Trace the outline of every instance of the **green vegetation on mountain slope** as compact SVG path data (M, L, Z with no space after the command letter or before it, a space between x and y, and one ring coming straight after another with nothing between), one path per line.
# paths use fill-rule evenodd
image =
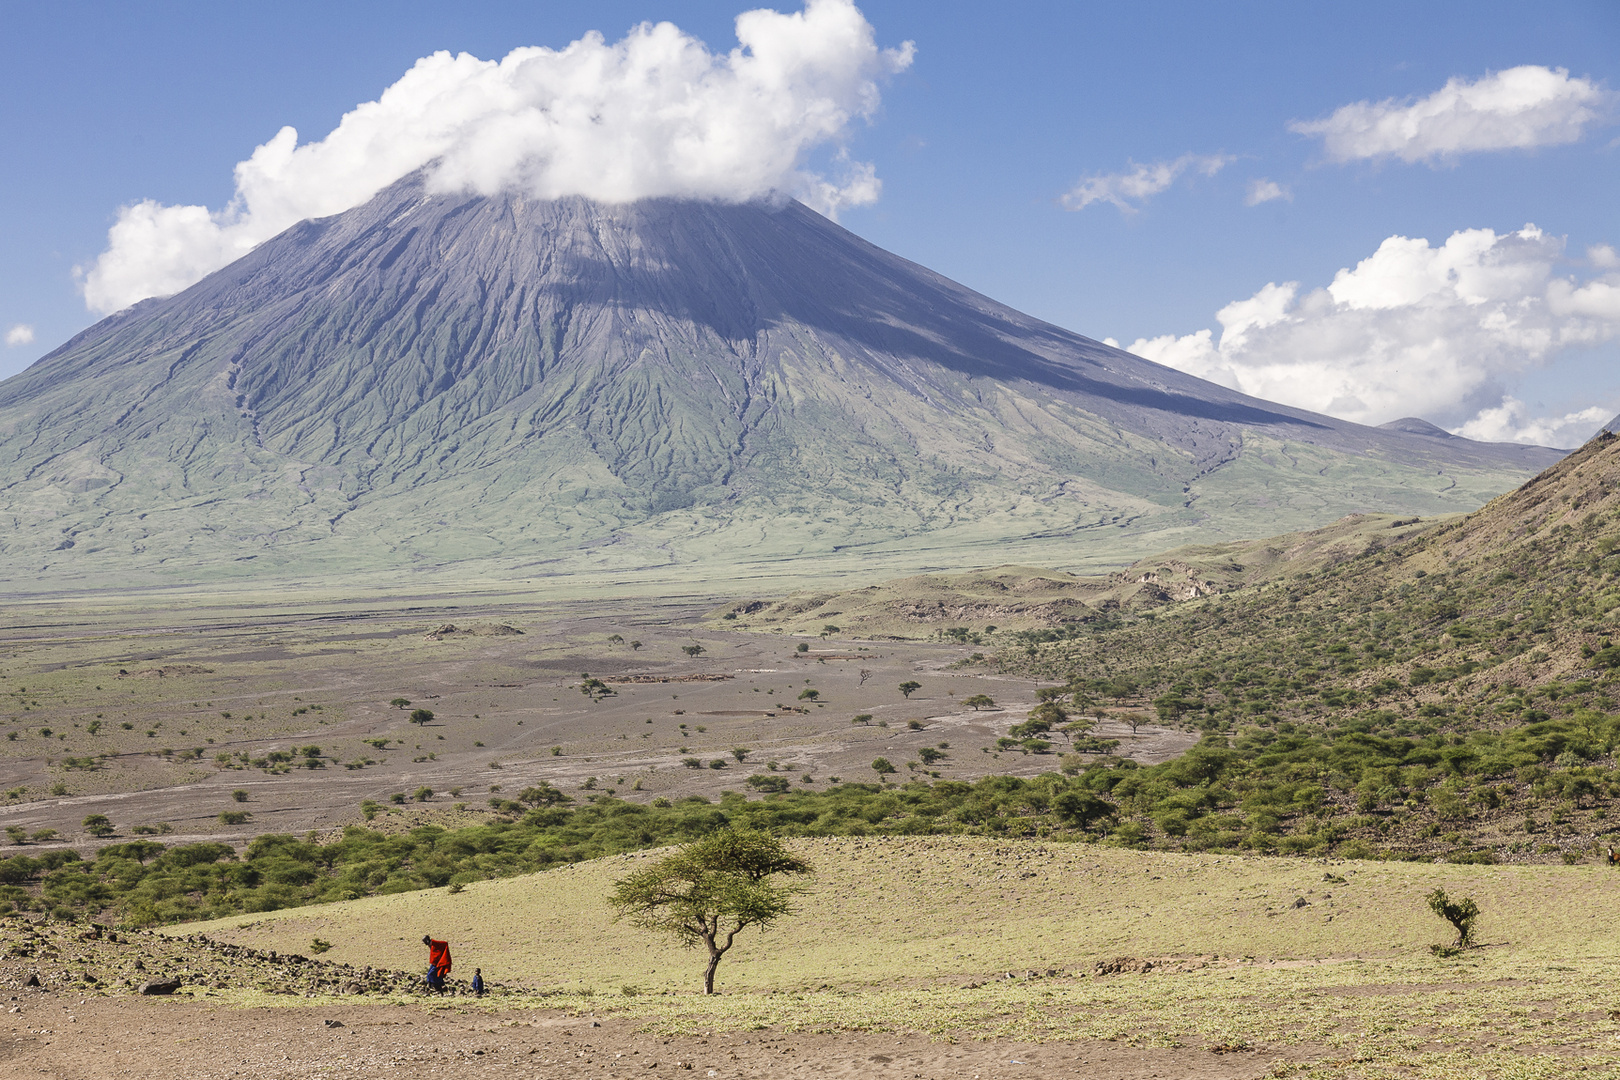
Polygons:
M1470 516L1385 543L1375 538L1341 561L1292 574L1274 564L1263 568L1264 584L1190 602L1091 614L1090 621L1013 633L997 658L1002 667L1066 680L1055 701L1082 715L1111 700L1207 733L1200 747L1180 761L1105 782L1125 821L1115 838L1175 847L1348 852L1395 851L1486 858L1580 852L1615 831L1607 805L1620 791L1616 689L1620 659L1612 616L1620 605L1620 438L1597 439L1531 482Z

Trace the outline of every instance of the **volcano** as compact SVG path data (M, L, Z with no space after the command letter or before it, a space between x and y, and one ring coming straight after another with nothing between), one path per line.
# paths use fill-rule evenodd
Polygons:
M802 205L653 200L624 204L432 193L413 175L349 212L299 224L180 294L142 302L97 324L0 386L0 578L15 590L68 582L172 582L436 573L523 578L594 571L721 578L743 573L797 575L1021 562L1096 567L1174 544L1251 537L1315 526L1359 510L1424 515L1473 509L1559 458L1558 450L1460 440L1414 420L1373 429L1247 397L1024 315L864 241Z

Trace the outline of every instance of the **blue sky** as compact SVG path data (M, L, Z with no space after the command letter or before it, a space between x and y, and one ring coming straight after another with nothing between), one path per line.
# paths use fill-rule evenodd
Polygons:
M1238 4L930 3L873 0L859 5L880 48L915 42L915 55L873 75L882 103L829 138L805 142L798 166L835 179L852 162L870 164L883 187L876 201L842 207L838 220L868 239L1039 317L1249 391L1373 423L1410 411L1471 435L1573 444L1620 409L1620 268L1609 258L1620 245L1620 5L1613 3ZM595 29L613 44L638 22L668 20L718 53L733 48L740 3L279 3L275 5L68 3L1 3L0 308L0 375L13 374L93 321L74 268L93 269L123 208L144 199L223 210L234 195L232 168L290 124L303 144L323 139L355 105L376 99L420 58L442 49L494 60L521 46L561 47ZM1309 127L1360 101L1392 123L1446 107L1445 87L1476 104L1512 90L1499 73L1546 68L1547 105L1510 138L1511 115L1427 120L1412 143L1345 149L1343 126ZM1163 164L1161 190L1125 198L1130 175Z

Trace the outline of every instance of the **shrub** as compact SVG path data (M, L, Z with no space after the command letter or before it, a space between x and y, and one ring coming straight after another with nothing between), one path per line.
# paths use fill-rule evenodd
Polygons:
M1450 924L1457 932L1456 940L1451 946L1434 945L1430 948L1436 955L1452 956L1473 945L1473 926L1480 912L1473 898L1464 897L1453 902L1443 888L1437 888L1426 897L1427 904L1435 914Z
M222 811L219 815L219 819L222 824L229 825L240 825L245 823L251 818L250 812L235 810Z

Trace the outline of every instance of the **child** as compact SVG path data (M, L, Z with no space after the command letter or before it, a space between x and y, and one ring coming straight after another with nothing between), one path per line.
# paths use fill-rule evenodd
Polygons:
M472 981L472 988L476 996L480 998L485 994L485 985L481 973L481 968L477 968Z

